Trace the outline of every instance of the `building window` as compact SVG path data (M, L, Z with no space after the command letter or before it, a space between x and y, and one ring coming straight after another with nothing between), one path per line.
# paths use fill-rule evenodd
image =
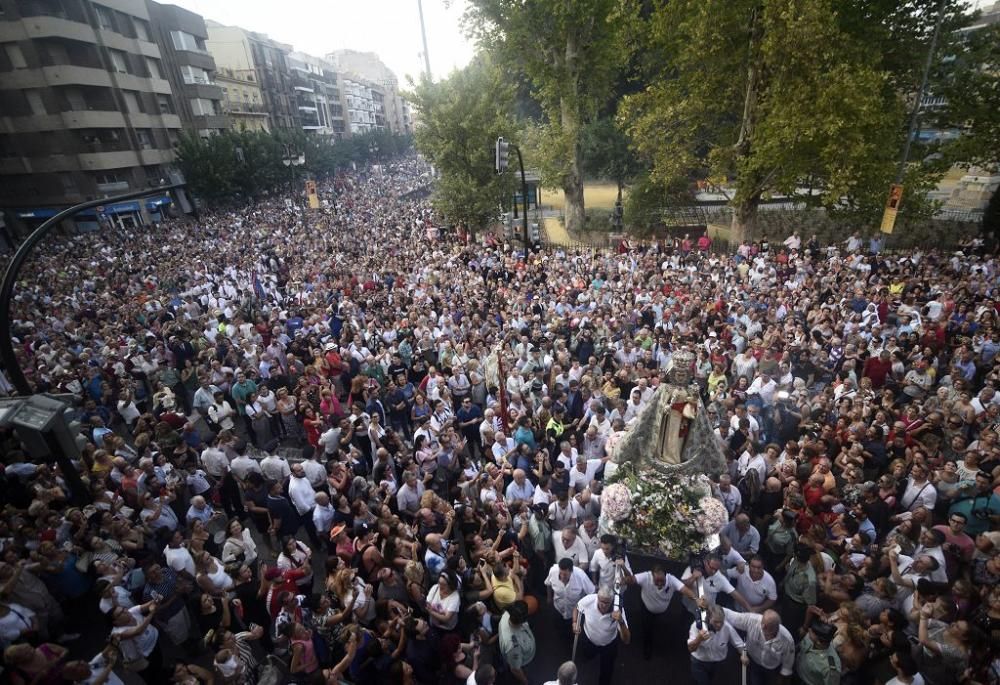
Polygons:
M161 114L173 114L175 113L172 101L169 95L159 94L157 98L158 107Z
M208 116L215 115L216 113L215 103L211 100L200 98L194 98L189 101L191 106L193 115L198 116Z
M180 69L184 83L187 84L211 84L212 81L209 74L206 70L200 68L187 65L182 65Z
M24 90L24 94L33 115L39 116L48 114L45 106L41 95L41 91L37 89Z
M126 57L124 52L119 50L110 49L109 52L113 69L119 73L128 73L128 67Z
M78 191L77 183L72 173L59 174L59 177L64 193L71 194L79 192Z
M94 7L98 22L100 27L111 31L115 31L114 15L113 11L100 5L95 4Z
M163 76L159 60L150 57L146 57L145 60L148 72L151 78L163 79Z
M153 142L150 129L136 129L136 134L137 140L141 149L151 149L153 146Z
M151 42L148 23L144 20L132 17L132 19L137 38L147 42Z
M181 31L174 30L169 33L175 50L195 51L199 51L197 40L192 34Z
M142 111L137 91L123 90L122 92L126 107L126 112L134 114L143 112Z
M14 69L23 69L27 67L25 59L19 45L12 43L8 43L4 47L9 60Z

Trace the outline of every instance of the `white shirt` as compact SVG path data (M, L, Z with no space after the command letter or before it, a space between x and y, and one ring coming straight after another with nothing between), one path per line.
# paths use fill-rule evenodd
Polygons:
M553 605L557 612L565 619L572 619L573 609L584 596L591 594L595 591L594 585L586 573L576 565L572 570L568 582L563 583L559 576L559 564L553 564L544 583L553 591Z
M594 646L601 647L611 644L618 636L618 624L612 618L613 611L606 614L601 613L598 607L598 598L596 593L584 597L577 603L577 609L583 617L583 630L587 637ZM624 608L621 612L622 622L627 624Z
M701 643L695 651L691 654L693 658L703 662L719 662L724 661L728 653L728 647L731 643L737 650L742 650L745 642L727 621L718 632L709 630L710 635L709 639ZM698 636L699 631L696 622L691 624L689 632L689 644Z
M315 491L305 476L300 478L296 477L292 477L289 482L288 489L288 494L299 515L303 515L310 511L315 505Z
M246 455L243 455L235 457L229 466L235 476L240 480L245 480L252 471L263 475L261 468L257 461L251 457Z
M505 442L501 443L502 442L495 441L492 447L491 451L493 455L494 462L500 465L504 455L513 450L516 446L516 442L511 438L506 438Z
M729 491L725 492L720 488L716 489L717 495L731 515L742 505L742 497L737 487L730 486Z
M577 464L569 471L569 484L570 490L588 488L596 473L603 463L602 459L588 459L583 473L579 469Z
M107 666L107 662L104 657L103 653L99 653L88 662L91 670L91 675L84 679L77 681L77 685L93 685ZM106 680L104 680L105 685L124 685L123 681L112 670L108 674Z
M316 505L313 510L313 522L318 533L328 535L332 527L332 523L335 517L336 509L331 503L324 506Z
M196 576L195 564L189 550L185 547L172 548L168 546L164 550L164 556L168 566L176 572L185 572L193 578Z
M22 633L30 630L32 625L32 620L35 616L35 612L17 603L10 602L8 605L10 609L5 617L0 618L0 638L6 643L10 643L20 637Z
M215 478L221 478L229 469L229 459L223 450L215 447L209 447L202 451L201 456L202 465L207 474Z
M335 426L322 433L318 440L318 442L324 449L325 454L329 456L335 454L339 445L341 430L339 426Z
M795 643L789 631L783 625L779 626L777 637L770 640L766 639L761 628L763 615L752 613L738 613L729 609L724 609L727 623L746 634L746 645L748 656L756 663L766 669L771 670L780 667L782 676L789 676L793 673L795 658Z
M683 582L671 574L666 574L666 581L663 588L656 587L652 572L647 571L634 576L636 584L640 589L640 595L644 605L651 613L658 614L666 612L672 599L674 592L682 590L684 586Z
M158 637L158 629L150 623L140 635L120 640L120 647L124 661L133 661L150 655L155 648ZM134 623L126 626L119 626L113 627L111 633L120 636L124 633L130 631L143 622L144 618L141 607L137 606L126 610L134 616Z
M737 568L733 568L728 571L729 578L736 582L736 588L751 606L758 606L769 600L777 600L776 584L770 573L764 570L762 578L758 581L753 580L750 575L749 568L746 566L742 575Z
M556 563L563 558L570 558L576 566L586 567L588 562L589 556L588 550L580 538L576 537L573 544L568 548L565 547L562 538L561 531L553 531L553 541Z
M709 576L704 576L699 579L702 595L708 604L714 604L717 596L721 591L729 595L736 589L720 570ZM689 566L682 576L682 580L685 580L691 576L691 569ZM685 605L689 604L694 605L685 597Z
M910 685L925 685L925 681L923 677L918 673L914 675ZM899 677L894 677L884 685L908 685L902 681L897 678Z
M269 455L258 463L263 474L267 479L272 481L283 482L291 476L290 468L286 460L276 455Z
M306 478L314 489L320 488L327 480L327 473L324 465L317 461L310 459L302 462L302 466L305 473Z
M565 508L557 501L552 502L549 506L548 517L554 531L560 530L568 525L575 519L578 525L583 517L583 510L579 503L574 499L570 497Z
M590 574L599 573L598 580L598 585L602 587L609 587L613 586L615 579L615 562L606 555L603 549L599 548L592 554L589 564ZM627 558L625 563L625 567L631 574L631 568ZM578 535L577 540L581 540Z
M934 485L929 480L925 480L923 484L918 485L913 482L912 477L907 480L907 486L901 498L899 503L901 507L911 512L922 506L933 512L936 502L937 493Z

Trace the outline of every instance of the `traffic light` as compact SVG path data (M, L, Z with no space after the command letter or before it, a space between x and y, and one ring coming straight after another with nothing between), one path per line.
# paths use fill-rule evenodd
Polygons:
M508 166L509 148L509 143L505 141L503 137L498 137L495 149L495 169L498 174L505 172Z

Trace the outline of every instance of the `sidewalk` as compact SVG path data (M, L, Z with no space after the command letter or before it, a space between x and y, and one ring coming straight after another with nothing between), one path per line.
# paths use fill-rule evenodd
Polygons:
M543 217L543 227L546 238L552 244L566 246L570 246L575 243L571 238L560 219L556 217Z

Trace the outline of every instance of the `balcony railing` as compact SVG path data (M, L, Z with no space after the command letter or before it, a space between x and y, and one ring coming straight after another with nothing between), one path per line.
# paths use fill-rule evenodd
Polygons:
M102 193L121 192L129 190L129 181L116 181L118 182L98 183L96 185L97 191Z

